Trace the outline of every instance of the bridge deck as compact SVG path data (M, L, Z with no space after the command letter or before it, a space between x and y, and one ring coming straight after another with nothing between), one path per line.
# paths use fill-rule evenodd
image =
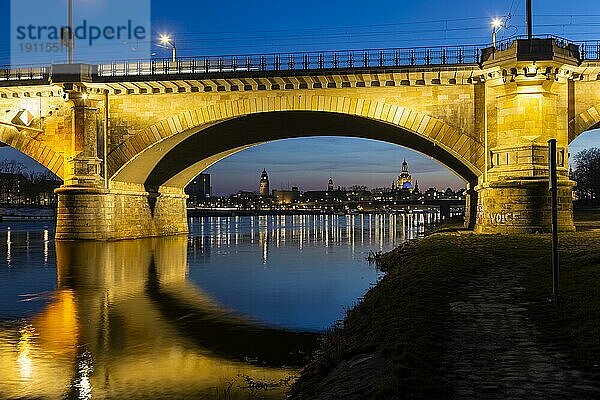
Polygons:
M68 67L77 68L77 75L86 76L88 81L102 83L119 81L170 80L202 77L208 79L212 77L220 78L235 77L239 78L261 76L293 76L297 75L353 73L380 71L399 72L416 68L439 69L467 68L472 69L479 68L485 46L476 46L455 46L334 51L237 55L198 57L183 57L176 60L164 59L111 61L92 65L76 64ZM73 69L68 70L66 65L38 65L0 69L0 86L49 84L60 67L61 74L74 73ZM600 41L573 42L546 34L561 48L573 44L578 45L580 61L600 61ZM512 38L497 44L497 49L501 51L510 48L517 38Z

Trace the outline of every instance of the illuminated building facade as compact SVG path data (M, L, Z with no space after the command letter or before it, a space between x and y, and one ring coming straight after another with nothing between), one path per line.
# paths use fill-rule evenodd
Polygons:
M264 169L261 175L261 177L259 185L259 192L260 196L269 196L270 191L270 187L268 175L266 171L266 169Z
M401 174L397 177L396 184L396 188L400 190L403 189L413 190L412 176L409 174L407 161L405 159L402 164L402 169Z

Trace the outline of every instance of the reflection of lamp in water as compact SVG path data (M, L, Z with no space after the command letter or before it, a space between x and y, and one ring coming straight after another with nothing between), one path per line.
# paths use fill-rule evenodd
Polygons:
M93 367L91 363L91 357L89 353L85 352L81 357L78 363L78 379L75 385L78 390L78 399L85 400L92 399L92 386L90 380L90 376L93 371Z
M348 234L348 243L351 244L353 253L355 248L354 227L355 220L354 219L354 215L353 215L349 217L350 221L349 222L347 234Z
M329 247L329 216L326 216L325 221L325 246L328 247Z
M303 245L305 229L305 216L300 216L300 223L299 242L299 249L301 250L303 249Z
M35 331L32 325L26 325L25 327L21 328L19 341L17 345L18 353L17 363L18 363L22 379L23 378L29 380L32 375L32 362L30 354L31 348L32 347L31 340L35 332Z
M44 234L43 232L44 238L44 264L47 265L48 261L48 255L49 237L48 230L46 229L44 229Z
M8 266L10 267L11 261L11 229L12 228L8 227L7 232L7 254L6 258Z
M364 244L364 214L361 214L360 217L360 229L361 241L361 245Z
M267 264L268 260L269 246L269 234L268 230L263 230L265 231L259 231L259 243L262 249L262 254L263 264Z

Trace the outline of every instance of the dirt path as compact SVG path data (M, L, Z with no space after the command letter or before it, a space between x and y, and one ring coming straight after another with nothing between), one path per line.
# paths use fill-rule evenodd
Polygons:
M449 389L448 398L455 399L582 399L600 398L600 389L597 383L589 382L582 378L580 373L569 365L566 356L557 351L550 351L539 343L539 332L526 313L526 304L519 303L517 292L524 290L521 283L524 278L523 266L489 262L485 270L469 281L464 288L462 301L450 303L451 312L446 325L449 341L443 361L445 368L445 383Z

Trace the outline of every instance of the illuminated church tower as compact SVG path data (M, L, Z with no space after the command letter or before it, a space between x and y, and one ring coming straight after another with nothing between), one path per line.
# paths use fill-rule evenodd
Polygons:
M413 189L412 178L408 171L408 165L405 159L404 160L402 164L402 169L401 174L397 177L396 184L396 188L400 190L401 189L407 189L411 190Z
M268 175L266 171L266 169L264 169L261 175L261 177L259 185L259 194L262 196L269 196L270 190Z
M334 189L334 182L332 178L333 177L330 177L328 183L328 191L333 191Z

